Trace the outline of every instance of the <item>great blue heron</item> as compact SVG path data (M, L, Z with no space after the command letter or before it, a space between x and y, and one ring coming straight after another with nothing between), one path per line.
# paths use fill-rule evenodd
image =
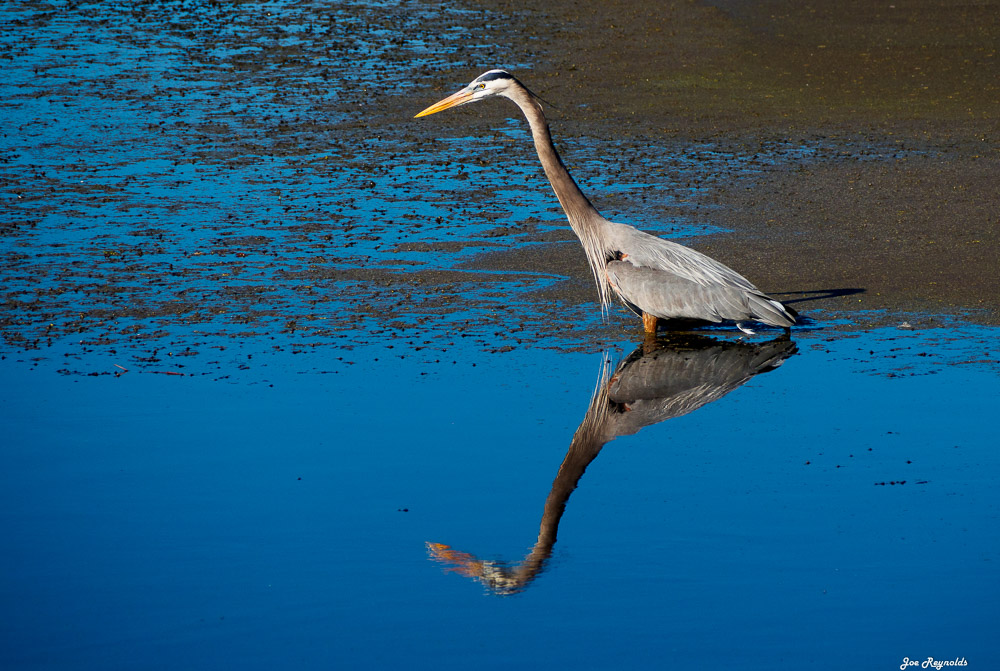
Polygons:
M416 117L426 116L450 108L499 96L512 100L521 110L529 123L536 150L545 172L573 230L581 242L597 284L602 310L606 310L611 295L615 294L634 312L642 317L646 332L655 334L659 320L693 320L711 322L734 321L741 330L752 333L742 322L755 321L787 329L796 322L796 312L767 296L741 275L723 264L697 251L643 232L631 226L612 222L602 216L578 187L561 160L553 144L546 119L537 97L507 71L496 69L482 74L461 90L420 112Z

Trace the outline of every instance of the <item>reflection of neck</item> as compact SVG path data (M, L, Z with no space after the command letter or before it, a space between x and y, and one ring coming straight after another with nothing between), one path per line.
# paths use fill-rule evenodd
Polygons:
M485 561L467 553L456 551L444 544L427 543L428 551L433 559L453 566L452 570L468 577L478 579L496 593L510 594L522 591L542 572L556 542L558 526L569 499L588 466L596 458L602 447L615 436L608 432L607 424L612 408L608 398L607 368L603 368L599 387L561 465L545 503L537 541L528 555L517 565Z
M590 463L597 457L603 447L614 435L608 435L606 423L611 408L608 398L608 389L606 378L602 377L600 388L595 394L584 420L575 433L569 449L561 465L545 503L537 542L516 571L518 582L525 585L536 577L550 557L557 538L558 527L568 501Z
M545 504L537 542L529 558L540 556L548 557L557 539L558 525L571 495L590 463L597 457L605 442L596 439L596 436L586 436L587 440L579 440L579 431L561 465Z

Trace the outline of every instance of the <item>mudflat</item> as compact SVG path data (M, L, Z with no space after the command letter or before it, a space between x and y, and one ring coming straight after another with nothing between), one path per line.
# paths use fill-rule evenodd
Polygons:
M761 2L563 2L476 0L475 4L505 18L488 27L513 57L534 63L528 85L557 106L554 136L616 137L622 163L629 161L629 150L680 139L708 140L749 154L764 142L819 143L827 148L823 157L793 170L779 166L719 182L711 190L714 223L731 231L688 243L740 270L760 287L784 298L829 296L802 302L803 309L917 311L952 314L990 323L1000 322L1000 155L997 130L1000 111L1000 2L958 6L927 0L882 5L859 1L814 4L772 0ZM663 189L673 186L665 174Z
M158 350L195 351L212 339L281 330L338 344L404 335L408 341L446 343L459 330L493 350L496 333L518 333L517 342L543 341L600 348L636 319L601 321L584 255L547 187L516 107L500 103L470 106L450 117L412 119L415 113L491 67L509 67L546 101L555 140L584 190L608 217L681 240L742 272L760 288L823 323L911 320L914 314L955 316L993 324L1000 322L998 152L1000 0L952 7L946 2L742 3L461 0L454 5L348 3L329 13L321 3L280 3L280 12L254 12L225 2L203 7L87 5L49 13L30 3L13 5L0 48L7 67L1 85L10 130L0 141L0 180L7 189L2 220L0 340L10 349L39 350L63 343L111 350L127 340L151 366Z

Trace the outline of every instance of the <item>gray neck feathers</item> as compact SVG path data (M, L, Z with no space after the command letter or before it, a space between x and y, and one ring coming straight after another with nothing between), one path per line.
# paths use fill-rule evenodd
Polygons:
M598 289L602 309L606 311L611 293L605 273L607 246L601 236L602 225L606 221L582 192L564 165L553 144L546 119L541 106L523 86L514 86L508 95L520 108L529 124L537 154L552 188L567 216L570 225L582 244Z

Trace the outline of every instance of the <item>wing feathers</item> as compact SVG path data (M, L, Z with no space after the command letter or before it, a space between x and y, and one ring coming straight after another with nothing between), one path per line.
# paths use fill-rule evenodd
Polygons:
M794 317L780 303L769 298L744 279L745 287L726 284L701 284L669 271L637 266L632 263L634 256L629 254L628 261L612 261L607 264L606 270L609 283L625 302L649 314L668 319L694 319L715 322L726 320L738 321L753 320L774 326L787 327L795 323Z
M703 286L726 285L760 293L752 283L735 271L721 263L697 251L670 241L653 236L627 225L609 222L607 243L613 249L627 252L627 258L635 266L665 271L696 284Z

